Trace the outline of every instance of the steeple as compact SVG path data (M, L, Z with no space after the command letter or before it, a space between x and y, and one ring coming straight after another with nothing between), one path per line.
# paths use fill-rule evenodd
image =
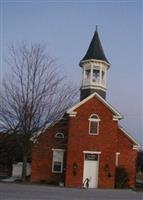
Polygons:
M85 55L81 61L81 62L87 60L92 59L104 61L108 63L110 66L110 64L106 57L104 53L104 51L102 47L98 33L97 27L96 25L96 30L90 44L88 49Z
M80 62L80 67L82 67L83 71L83 76L81 90L81 100L85 98L94 92L96 92L100 95L105 99L106 97L106 77L107 71L110 66L110 64L105 55L100 40L98 33L97 27L96 25L96 30L90 44L88 49L84 57L83 58Z

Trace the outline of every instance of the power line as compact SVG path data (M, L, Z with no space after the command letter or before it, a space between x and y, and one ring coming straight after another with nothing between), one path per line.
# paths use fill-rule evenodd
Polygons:
M130 117L135 116L143 116L143 113L132 113L128 114L122 114L125 116L132 116Z

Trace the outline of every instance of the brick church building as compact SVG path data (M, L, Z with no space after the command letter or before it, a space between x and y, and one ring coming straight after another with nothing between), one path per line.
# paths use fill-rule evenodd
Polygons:
M67 111L63 118L38 136L38 142L33 146L32 157L32 167L31 182L39 182L56 183L63 182L66 187L75 187L79 188L83 186L88 177L89 188L115 188L115 181L116 167L120 166L124 168L128 174L129 180L129 187L135 187L136 163L137 150L139 146L138 142L121 127L118 123L122 118L122 115L106 101L106 89L107 71L110 67L110 63L105 56L99 37L97 29L93 37L86 54L80 62L80 66L83 72L82 83L80 93L80 102L68 110Z

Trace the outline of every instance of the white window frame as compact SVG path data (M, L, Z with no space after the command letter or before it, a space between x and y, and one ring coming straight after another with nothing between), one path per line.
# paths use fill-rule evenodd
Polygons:
M52 164L52 173L58 173L56 174L60 173L58 174L63 173L63 165L64 155L64 151L66 150L62 149L52 149L53 153ZM61 152L62 154L62 160L60 161L55 159L54 156L54 152ZM54 162L61 162L61 171L55 171L54 168Z
M89 120L89 135L99 135L99 125L100 119L98 115L97 114L94 114L90 115L90 116L88 120ZM91 122L96 122L97 124L97 133L92 133L90 132L91 126ZM96 118L98 119L91 118L94 116L98 117Z
M64 138L64 134L62 132L58 132L55 134L55 138L62 139Z

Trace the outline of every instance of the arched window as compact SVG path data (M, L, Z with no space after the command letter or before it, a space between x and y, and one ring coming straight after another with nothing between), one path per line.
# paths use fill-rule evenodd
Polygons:
M60 132L58 132L55 134L55 138L60 138L60 139L64 138L64 134Z
M89 134L94 135L98 135L99 133L99 126L100 118L97 116L99 115L93 114L89 117Z

